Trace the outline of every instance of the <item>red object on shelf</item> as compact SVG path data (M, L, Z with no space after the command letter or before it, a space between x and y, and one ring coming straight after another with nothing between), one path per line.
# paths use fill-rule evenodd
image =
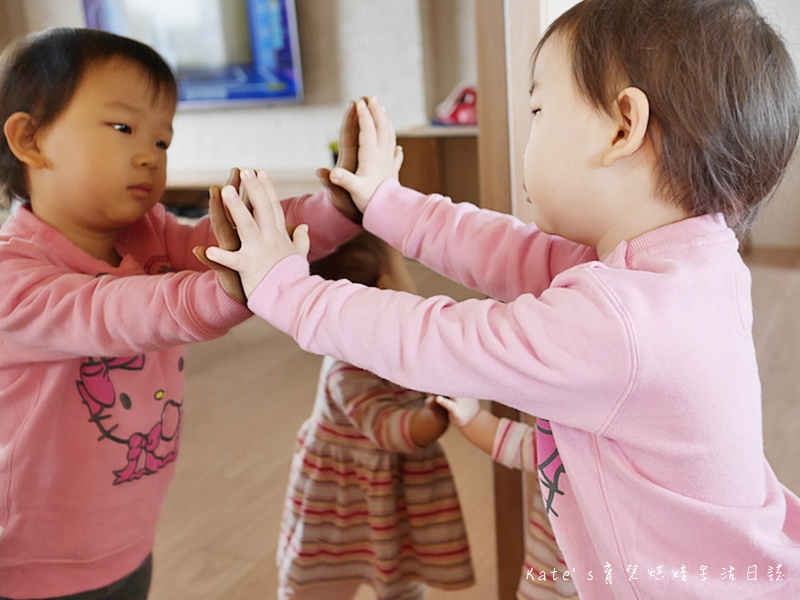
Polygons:
M464 82L457 85L445 100L436 107L435 112L435 117L430 121L434 124L445 125L477 125L477 91L474 84Z

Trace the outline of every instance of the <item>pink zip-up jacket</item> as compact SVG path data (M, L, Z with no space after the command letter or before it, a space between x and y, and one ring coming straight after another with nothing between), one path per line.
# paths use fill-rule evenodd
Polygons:
M152 549L156 523L178 454L184 397L185 344L219 337L252 314L222 291L215 274L201 265L191 253L193 246L216 244L207 218L195 226L181 225L159 205L119 234L117 248L123 260L117 269L86 254L24 207L17 210L0 230L0 579L0 596L15 598L54 597L102 587L120 579L138 567ZM285 201L288 224L312 219L316 235L311 239L317 255L324 255L359 230L336 212L325 191L312 196Z
M763 453L760 386L753 341L749 272L738 254L736 237L719 216L696 217L656 229L619 246L601 263L594 250L548 235L509 216L409 190L390 179L379 187L364 216L364 225L407 255L495 299L458 302L441 296L428 299L308 276L307 261L296 255L279 262L249 298L249 308L298 340L307 351L334 356L407 387L444 395L487 398L539 417L536 454L545 504L581 599L800 599L800 500L777 480Z

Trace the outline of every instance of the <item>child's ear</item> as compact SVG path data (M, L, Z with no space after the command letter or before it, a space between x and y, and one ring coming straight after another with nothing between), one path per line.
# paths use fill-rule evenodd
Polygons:
M603 166L610 166L618 159L628 157L634 154L645 142L650 117L649 102L646 94L640 89L633 87L627 87L617 96L617 118L619 123L615 138L608 151L603 157Z
M46 163L45 156L41 153L37 140L35 122L29 114L24 112L16 112L7 118L4 124L3 131L10 149L17 159L21 162L33 168L42 168Z

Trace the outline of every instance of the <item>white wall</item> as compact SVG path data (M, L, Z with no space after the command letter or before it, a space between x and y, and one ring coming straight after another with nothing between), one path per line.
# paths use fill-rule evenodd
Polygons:
M771 201L764 209L752 232L753 245L764 246L800 247L800 157L793 162L791 170ZM800 2L796 0L756 0L762 11L770 21L782 34L792 54L795 65L800 69Z
M423 49L428 58L425 62L426 71L427 105L427 115L433 115L437 105L446 99L455 86L462 82L477 82L476 24L475 15L475 0L420 0L423 37Z

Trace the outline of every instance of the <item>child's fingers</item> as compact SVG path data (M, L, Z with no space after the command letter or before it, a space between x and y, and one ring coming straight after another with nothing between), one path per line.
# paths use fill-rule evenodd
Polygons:
M213 233L220 247L227 250L237 250L240 246L239 238L222 201L220 188L217 186L212 186L209 191L209 216Z
M436 399L437 404L447 411L448 415L448 419L454 426L461 427L463 424L463 419L459 409L460 408L458 402L450 398L442 396L437 396Z
M247 168L243 169L238 169L237 174L238 184L235 185L238 191L240 198L246 207L252 212L252 206L247 189L243 182L242 173L254 174L256 172L251 168Z
M361 224L363 215L355 204L350 194L343 188L333 183L330 178L330 170L325 168L321 168L316 171L316 174L323 186L328 190L333 204L341 214L354 223Z
M207 248L203 246L195 246L192 250L194 256L204 265L209 268L214 269L220 268L220 264L210 260L207 256L206 253Z
M238 189L241 183L240 176L240 168L232 167L229 172L228 178L225 183L225 185L232 185Z
M208 256L207 252L209 248L202 246L194 246L192 250L193 255L205 266L218 272L226 271L233 274L238 280L238 273L232 270L228 269L220 263L216 261L212 261Z
M262 185L260 189L264 191L268 200L272 218L268 223L273 224L282 231L286 231L285 217L276 188L272 179L266 170L260 170L257 174L257 180Z
M339 152L336 166L355 172L357 164L357 156L359 131L358 118L355 103L351 101L347 106L340 129Z
M205 256L211 261L235 271L240 271L243 263L240 255L235 252L224 250L218 247L212 247L214 246L205 249Z
M404 154L402 146L396 144L394 154L394 164L395 168L398 173L401 169L403 162L404 158Z
M213 205L215 197L223 213L225 218L229 223L232 229L235 231L235 225L226 205L222 200L221 188L217 186L212 186L209 190L209 212L213 212ZM232 181L232 177L228 177L228 182L224 185L233 185L237 190L239 186L238 179L238 169L235 169L236 173L235 183L229 183Z
M247 304L247 298L241 284L238 272L210 259L207 255L207 248L203 246L195 246L192 250L193 254L202 264L216 272L219 281L228 295L241 304Z
M330 181L343 188L352 194L355 192L359 182L359 178L354 174L347 170L336 166L329 174Z
M356 219L350 219L360 224L363 217L363 213L372 196L377 185L364 177L360 174L354 174L344 169L337 167L330 172L329 177L332 182L346 191L349 195L359 214ZM344 213L347 217L349 213Z
M356 109L358 120L359 133L358 137L359 148L368 145L374 145L377 141L377 133L372 114L365 100L360 98L356 103Z
M470 398L451 398L439 396L436 401L442 406L448 410L451 422L457 426L462 427L471 421L476 416L480 409L480 405L477 400Z
M310 241L308 225L306 224L302 224L297 226L291 236L292 242L303 257L307 257L310 250Z
M239 237L243 242L246 236L251 236L258 235L259 231L259 227L255 220L254 216L242 201L236 189L232 186L228 185L223 188L221 192L222 200L238 233Z
M436 396L435 399L438 404L442 406L450 412L451 412L457 408L457 403L451 399L447 397L441 396Z
M274 234L278 230L285 234L285 222L283 210L277 197L273 182L265 170L259 171L258 175L252 169L244 169L242 173L242 180L252 206L253 216L258 227L262 232Z
M378 143L383 147L391 148L396 145L396 134L392 123L385 108L378 103L377 99L374 96L369 99L368 105L374 124Z
M246 186L242 184L239 185L238 192L241 201L248 209L252 211L252 204L249 199L249 195L248 195Z

